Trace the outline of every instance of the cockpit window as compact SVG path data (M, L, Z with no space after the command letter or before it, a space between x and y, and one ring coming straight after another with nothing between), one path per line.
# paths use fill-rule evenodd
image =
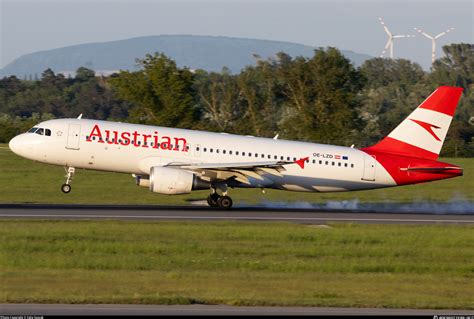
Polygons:
M44 129L43 128L39 128L35 133L40 135L44 135Z
M51 130L49 129L45 129L45 135L47 136L51 136Z
M39 128L38 127L35 127L31 128L29 131L28 129L28 133L32 133L37 132L35 131Z

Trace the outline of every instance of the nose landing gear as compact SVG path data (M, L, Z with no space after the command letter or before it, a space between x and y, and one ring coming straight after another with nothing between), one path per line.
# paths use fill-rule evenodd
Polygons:
M228 210L232 207L233 202L231 198L227 195L227 185L223 184L218 184L220 185L211 186L211 194L207 197L207 202L210 207L219 208L225 209ZM222 192L222 196L217 193L216 186Z
M71 186L70 184L73 178L75 172L75 168L73 167L67 167L65 169L67 173L66 178L66 182L61 187L62 192L65 193L69 193L71 190Z

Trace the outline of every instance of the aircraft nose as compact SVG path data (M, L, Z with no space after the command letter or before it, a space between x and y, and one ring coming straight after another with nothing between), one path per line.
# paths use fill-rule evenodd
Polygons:
M27 157L30 155L32 146L26 138L25 134L20 134L10 140L9 145L10 150L16 154L23 157Z
M13 138L9 141L9 146L10 150L16 154L20 153L19 152L20 146L20 138L17 136Z

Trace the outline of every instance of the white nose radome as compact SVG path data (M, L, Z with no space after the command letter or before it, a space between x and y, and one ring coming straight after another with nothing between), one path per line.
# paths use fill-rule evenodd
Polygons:
M18 155L21 155L19 154L20 144L19 137L17 136L13 138L9 141L9 147L11 151Z
M9 145L10 150L16 154L23 157L30 158L32 155L33 144L30 140L28 135L32 135L30 134L21 134L17 136L10 140Z

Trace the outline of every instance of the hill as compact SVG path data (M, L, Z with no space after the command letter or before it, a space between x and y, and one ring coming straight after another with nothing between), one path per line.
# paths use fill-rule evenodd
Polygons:
M80 65L99 71L113 71L122 69L135 70L136 64L135 59L144 57L147 53L162 52L177 62L178 66L186 66L192 69L202 69L210 71L220 71L225 65L234 73L238 73L243 67L256 63L253 54L257 54L264 58L273 56L278 52L282 51L292 56L312 56L315 47L287 42L239 38L208 36L180 35L160 35L133 38L115 41L83 44L26 54L14 60L0 71L0 76L15 75L20 78L40 73L49 67L56 72L76 70ZM371 56L343 50L342 53L356 65L360 64Z

